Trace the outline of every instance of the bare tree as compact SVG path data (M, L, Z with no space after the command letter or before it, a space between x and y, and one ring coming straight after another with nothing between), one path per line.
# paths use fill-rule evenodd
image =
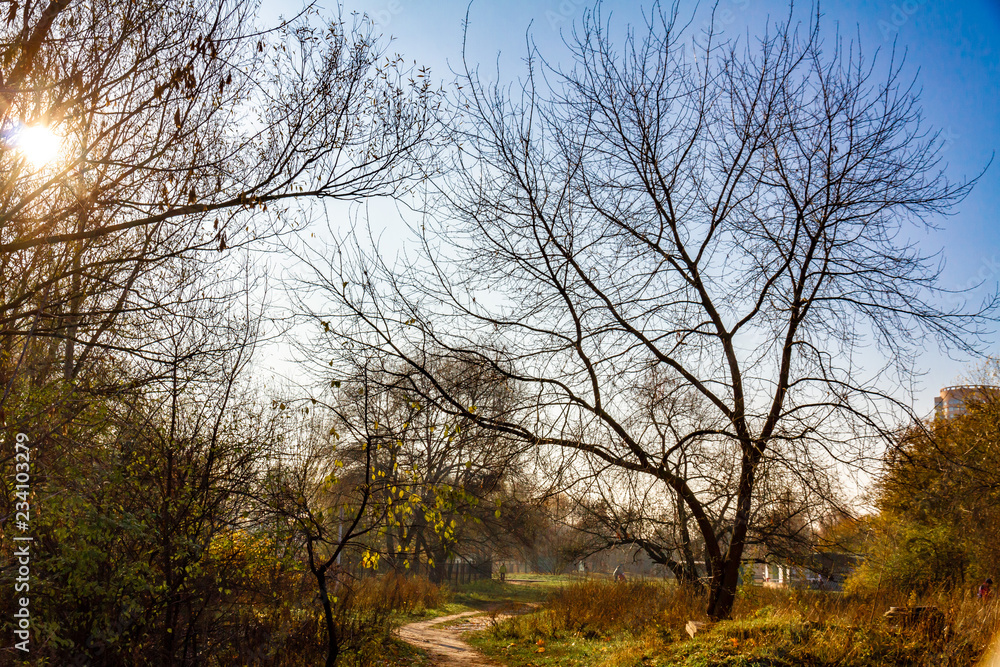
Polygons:
M674 491L649 475L594 459L579 476L567 493L576 502L576 510L568 518L568 524L580 534L574 548L579 557L610 549L630 546L641 550L651 561L668 569L680 584L701 586L710 583L704 576L707 562L705 544L690 513ZM743 561L760 563L778 560L822 572L826 566L816 556L819 551L836 547L820 534L826 522L839 511L845 495L836 491L829 471L810 466L811 476L808 485L787 474L783 465L767 460L760 465ZM693 473L688 476L689 483L700 487L700 498L713 520L713 528L723 541L728 540L732 530L730 509L736 501L738 469L726 469L706 463L687 469L705 474L699 481ZM719 461L731 465L731 458Z
M432 125L430 80L385 55L367 18L319 17L313 7L277 26L260 27L253 3L219 0L178 3L161 0L122 4L99 0L52 0L12 3L0 25L0 81L0 134L0 343L6 353L0 363L0 379L7 388L41 353L22 354L30 339L48 339L60 358L45 369L72 383L101 350L131 354L144 348L142 336L114 337L124 329L132 335L176 305L171 287L155 282L174 258L201 256L200 270L215 270L208 257L297 227L315 213L307 202L353 200L403 189L416 169L410 160Z
M669 569L678 581L688 585L702 583L702 570L697 563L704 560L704 546L689 511L673 489L644 473L610 464L605 460L582 452L577 465L571 467L577 474L568 492L577 500L578 510L573 518L574 527L589 537L578 547L590 553L614 547L633 546L642 550L652 561ZM637 385L623 389L623 393L637 409L629 426L643 432L647 441L663 451L672 451L669 461L675 474L701 489L701 504L711 509L716 533L723 534L728 510L734 500L737 475L730 457L719 457L716 444L704 436L718 431L717 417L713 410L707 409L700 397L670 375L654 368Z
M677 501L672 491L648 476L604 464L596 466L584 484L579 484L568 494L573 498L575 511L568 517L568 523L580 535L573 547L578 558L621 547L634 547L644 552L651 562L667 567L680 585L699 585L704 567L699 568L698 562L703 560L704 546L698 538L697 530L687 515L685 506Z
M439 411L434 404L425 403L427 377L407 364L383 364L384 357L363 358L352 349L329 345L329 340L302 346L307 358L320 361L315 370L321 378L321 402L335 411L345 423L369 423L380 444L373 458L373 472L380 480L378 501L384 504L398 498L404 490L408 499L380 532L383 543L370 545L384 555L389 566L415 572L425 571L435 583L445 580L449 570L449 559L457 556L468 562L483 560L496 549L503 524L497 514L509 486L522 479L527 465L524 442L478 425L476 420ZM500 416L514 400L510 383L481 364L456 358L435 373L437 380L447 384L450 393L476 414ZM320 320L319 324L329 330L329 322Z
M821 44L818 14L804 27L789 19L755 42L717 44L710 33L692 54L674 13L653 9L645 32L628 32L619 51L599 13L588 13L570 42L574 63L568 70L550 67L532 50L522 89L486 83L468 66L456 102L454 169L448 171L421 227L426 252L403 271L345 242L343 259L327 273L328 293L344 315L331 329L357 347L375 347L412 365L432 379L424 400L537 446L570 448L660 481L683 503L704 544L710 587L708 614L715 619L729 616L767 460L776 461L808 483L813 469L865 465L903 405L892 397L926 339L972 351L992 316L994 302L977 312L938 306L938 263L907 240L910 230L933 224L966 196L972 182L951 183L942 172L939 136L923 128L916 90L904 78L901 62L873 62L839 38ZM434 379L436 369L454 355L477 357L514 383L525 400L502 417L479 418ZM715 418L662 440L626 393L654 369L703 401ZM719 506L698 461L685 470L678 459L693 440L701 440L707 456L734 470L733 502ZM862 364L857 354L866 347L880 350L889 361L881 371Z

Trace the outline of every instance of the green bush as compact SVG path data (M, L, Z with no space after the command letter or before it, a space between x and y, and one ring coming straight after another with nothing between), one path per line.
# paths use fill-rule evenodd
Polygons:
M902 518L882 516L877 538L869 544L867 557L848 579L846 587L849 592L870 593L880 590L912 591L919 595L938 590L952 590L966 584L967 553L962 536L949 526L927 526L908 521Z

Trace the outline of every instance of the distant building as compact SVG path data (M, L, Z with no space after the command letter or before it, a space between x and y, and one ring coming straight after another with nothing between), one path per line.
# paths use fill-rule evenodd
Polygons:
M845 581L858 565L861 559L857 555L845 553L823 552L809 557L804 564L794 565L785 560L773 557L767 560L744 563L743 576L748 576L753 584L771 588L807 588L819 590L838 591L842 590Z
M1000 387L987 385L957 385L940 389L940 395L934 399L935 409L935 417L947 419L951 419L966 414L966 405L971 400L982 400L986 398L1000 398Z

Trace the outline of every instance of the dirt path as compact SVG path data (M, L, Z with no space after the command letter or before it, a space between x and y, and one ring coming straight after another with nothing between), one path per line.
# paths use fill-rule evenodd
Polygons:
M484 656L478 651L461 640L460 635L462 631L470 629L471 624L443 627L439 624L482 613L477 611L470 611L448 616L408 624L400 628L399 635L402 640L418 648L427 651L436 667L494 667L498 665Z

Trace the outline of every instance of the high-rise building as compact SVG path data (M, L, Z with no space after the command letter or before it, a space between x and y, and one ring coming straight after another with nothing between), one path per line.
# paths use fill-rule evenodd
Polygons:
M988 385L958 385L941 388L939 396L934 398L935 410L935 417L951 419L965 414L967 402L974 400L983 400L987 398L1000 398L1000 387Z

